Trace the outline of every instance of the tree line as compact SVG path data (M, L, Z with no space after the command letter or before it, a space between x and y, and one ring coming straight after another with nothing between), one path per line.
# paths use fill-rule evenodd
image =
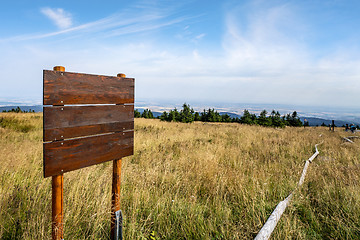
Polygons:
M6 112L21 113L35 113L35 110L29 109L29 111L23 110L18 106L17 108L13 108L10 110L4 110L1 112Z
M251 125L256 125L272 127L278 127L293 126L298 127L304 126L295 110L292 114L288 114L281 116L279 112L274 110L270 114L265 110L262 111L258 117L256 114L251 113L245 109L243 115L240 117L232 117L227 114L221 114L215 110L210 108L199 113L194 111L188 104L184 103L180 111L176 108L168 112L164 111L158 118L163 121L173 122L177 122L190 123L194 121L211 122L226 122L228 123L233 122ZM134 118L155 118L153 114L150 109L146 109L141 113L137 110L134 111Z

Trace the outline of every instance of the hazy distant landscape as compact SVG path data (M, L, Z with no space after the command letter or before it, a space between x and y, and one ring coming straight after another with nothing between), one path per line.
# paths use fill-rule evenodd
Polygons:
M257 104L235 103L210 103L196 102L192 103L190 102L191 107L196 111L202 112L205 109L213 108L222 114L227 114L233 117L241 117L245 108L258 116L262 110L267 110L269 113L273 110L279 111L283 115L296 111L302 121L307 120L311 126L321 125L323 123L329 125L333 119L338 127L347 124L351 124L360 125L360 109L352 108L344 108L336 107L332 108L328 107L294 106L281 104ZM145 109L149 109L153 112L155 117L160 116L163 111L168 111L175 108L180 109L183 103L172 100L139 100L135 102L135 108L141 111ZM10 110L19 106L24 110L28 111L30 109L36 112L42 112L42 105L31 105L31 102L10 102L2 101L0 104L0 113L4 110Z
M341 126L346 123L350 124L352 123L358 125L360 122L360 108L344 108L336 107L332 108L328 107L318 107L277 104L258 104L236 103L215 103L207 102L209 103L197 102L188 102L195 111L203 111L203 109L213 108L221 113L228 113L240 116L243 114L244 109L248 110L252 113L259 115L262 110L267 110L269 113L273 110L279 111L281 115L284 115L296 111L302 120L305 118L309 121L310 125L321 125L322 121L328 124L333 120L339 120L337 125ZM168 111L176 106L179 110L183 103L180 102L159 100L137 100L134 106L139 109L149 109L160 114L164 111Z

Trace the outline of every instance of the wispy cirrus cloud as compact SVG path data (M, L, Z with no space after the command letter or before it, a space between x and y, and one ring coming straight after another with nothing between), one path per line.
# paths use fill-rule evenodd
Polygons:
M242 11L236 8L233 9L228 12L225 19L226 32L223 39L223 45L227 58L229 67L233 67L241 73L247 72L251 74L255 71L258 76L261 72L267 76L270 74L280 74L291 69L304 67L308 63L307 46L302 44L300 40L302 29L300 22L296 20L296 14L291 5L278 5L266 8L260 8L254 3L251 13L241 18L238 16L244 16Z
M136 14L127 11L121 12L90 22L75 26L72 26L72 21L70 17L67 24L65 19L63 19L55 14L53 9L43 8L42 13L47 12L46 15L57 23L59 27L62 26L60 30L46 33L21 35L7 38L0 39L0 42L19 41L17 42L32 40L36 40L65 35L68 36L75 37L87 35L96 34L96 38L109 38L124 35L138 33L155 30L166 27L183 22L192 18L187 16L176 17L172 16L172 11L166 12L167 11L159 12L149 12L141 14Z
M46 8L42 8L41 11L44 15L54 22L56 26L57 26L61 29L65 29L71 27L72 25L72 19L71 14L65 11L64 9L60 8L54 8L44 7Z

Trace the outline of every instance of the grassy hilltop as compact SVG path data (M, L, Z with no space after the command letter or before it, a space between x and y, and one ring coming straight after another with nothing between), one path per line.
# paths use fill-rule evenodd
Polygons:
M125 239L149 239L153 235L158 239L253 239L277 204L295 188L301 174L305 160L313 154L315 144L324 141L319 147L320 154L310 166L303 186L293 199L272 235L272 239L360 239L360 139L353 144L343 143L340 136L351 135L338 129L333 133L326 128L288 128L280 129L243 125L235 123L203 123L195 122L191 124L162 122L157 120L135 119L135 155L123 159L121 195ZM51 239L51 178L43 179L42 164L42 115L38 113L0 113L0 239ZM102 164L64 174L64 185L65 239L108 239L110 228L110 202L112 162Z

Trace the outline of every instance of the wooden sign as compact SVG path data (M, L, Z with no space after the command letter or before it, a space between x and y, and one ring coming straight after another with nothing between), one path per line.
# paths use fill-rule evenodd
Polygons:
M113 160L113 167L111 211L111 239L117 238L115 223L116 214L120 211L121 158L133 154L134 144L134 78L126 78L124 74L120 74L116 77L65 72L65 68L61 66L56 66L53 71L43 70L43 97L44 129L43 133L44 165L44 177L52 177L52 240L63 240L63 173L108 161Z
M134 102L134 78L128 78L105 76L56 71L44 70L43 74L44 86L44 95L43 104L53 106L44 106L44 177L53 176L81 168L104 162L121 158L133 154Z

